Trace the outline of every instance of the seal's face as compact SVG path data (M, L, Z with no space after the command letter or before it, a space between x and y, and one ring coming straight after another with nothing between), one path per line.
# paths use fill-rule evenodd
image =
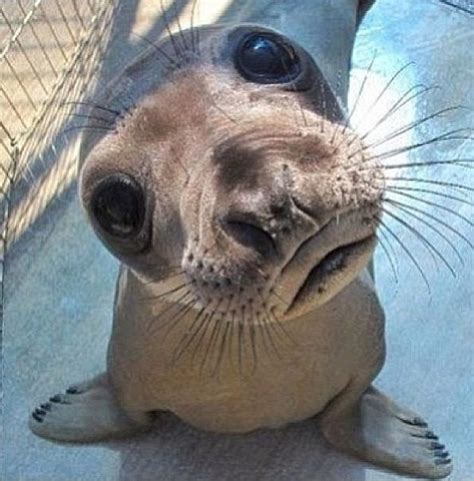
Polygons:
M173 42L160 43L156 51L124 72L128 79L141 78L148 91L118 124L114 133L106 136L90 151L82 171L81 186L82 201L97 232L109 249L149 283L172 282L171 270L180 267L192 296L194 308L249 322L271 321L272 317L291 319L325 302L350 283L366 265L372 253L383 186L381 171L367 156L356 135L344 126L342 113L333 94L311 57L301 48L274 31L255 26L243 25L231 28L210 28L202 30L199 52L177 51L173 63L165 68L160 60L173 54ZM184 36L193 46L195 33Z

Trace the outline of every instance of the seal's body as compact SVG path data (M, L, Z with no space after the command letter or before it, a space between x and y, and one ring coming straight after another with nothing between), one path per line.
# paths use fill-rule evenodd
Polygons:
M193 348L180 362L173 362L176 347L183 338L192 323L194 314L168 334L164 328L152 335L149 320L154 316L153 309L134 309L137 294L147 295L145 287L128 271L122 271L119 290L119 301L109 353L109 371L117 388L117 395L121 405L134 412L148 412L156 410L171 410L184 420L201 429L222 432L246 432L262 427L276 427L307 418L320 412L357 377L373 378L381 367L384 355L383 317L368 275L363 275L317 311L303 316L285 326L287 337L285 344L276 331L271 331L277 351L272 351L267 332L255 327L256 360L253 356L251 338L245 331L242 346L242 364L239 369L237 355L239 347L237 335L235 331L231 350L226 343L222 359L218 362L220 346L209 353L203 369L201 369L209 339L202 340L203 348L193 356ZM223 326L217 344L222 344ZM213 335L210 327L205 335L209 338ZM133 323L126 317L134 314ZM348 316L347 305L353 306Z
M246 432L263 427L277 427L318 414L322 432L334 446L370 462L406 474L436 478L446 476L452 468L446 452L422 419L394 403L370 385L384 362L384 317L367 267L374 249L384 187L383 169L358 136L346 125L343 105L320 68L305 50L283 35L260 25L242 25L194 28L157 45L129 66L104 94L100 108L110 113L117 98L125 106L108 134L90 128L82 143L81 200L94 228L107 247L122 261L117 289L106 373L56 396L33 413L29 426L39 435L60 440L87 441L127 434L150 425L153 413L168 409L200 429L224 432ZM346 48L333 63L348 65L360 6L354 0L344 11L341 34L347 33Z

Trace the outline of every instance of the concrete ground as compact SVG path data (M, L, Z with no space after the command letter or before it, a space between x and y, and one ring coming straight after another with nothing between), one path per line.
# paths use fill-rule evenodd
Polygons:
M30 410L49 396L104 369L105 354L110 328L114 284L118 265L97 240L83 218L74 183L59 196L11 248L8 255L4 321L4 387L2 481L151 481L159 480L396 481L404 478L373 469L331 450L309 420L278 431L263 431L243 436L228 436L198 432L167 413L159 420L151 433L132 439L84 446L59 444L34 437L26 427ZM465 189L405 181L401 186L437 190L438 194L404 190L405 194L420 195L425 202L442 204L444 209L392 193L392 197L424 210L445 224L424 218L446 237L412 217L403 217L423 232L457 272L455 279L439 258L435 263L418 237L394 221L389 223L416 258L429 281L429 291L415 266L392 237L391 243L398 265L396 280L382 248L376 254L376 280L387 314L388 359L375 384L401 403L425 416L452 453L455 468L450 481L473 481L474 423L474 394L473 251L452 229L473 240L473 229L461 216L473 220L473 208L468 203L442 197L439 193L467 200L473 195ZM398 111L374 131L375 138L381 138L400 127L446 107L463 104L474 107L472 16L437 1L379 0L366 18L358 36L354 57L352 99L357 98L358 86L368 77L353 120L362 132L393 105L407 89L415 85L439 86ZM235 15L273 25L304 40L305 33L297 30L311 23L307 18L314 1L263 1L234 3L228 10L218 8L208 15L210 20ZM387 160L387 165L472 157L472 142L458 139L414 150L409 155ZM402 143L416 142L453 129L474 125L472 112L462 108L420 125L415 132L396 140ZM408 177L473 186L472 169L442 164L399 171ZM136 2L130 1L120 15L137 22L141 33L151 30L157 2L142 2L135 12ZM138 46L124 36L120 37L106 69L113 71L125 53L131 56ZM367 117L367 110L396 71L411 61L411 65L391 85ZM464 262L464 268L445 237L453 242ZM376 50L374 66L366 73ZM152 30L152 39L160 33Z

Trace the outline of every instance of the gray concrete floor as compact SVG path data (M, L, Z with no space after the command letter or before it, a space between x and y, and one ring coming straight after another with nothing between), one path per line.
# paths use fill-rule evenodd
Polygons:
M276 431L263 431L244 436L207 435L185 425L171 415L164 415L151 433L129 440L85 446L54 444L31 435L26 426L29 410L54 392L103 370L111 319L111 310L117 262L104 250L87 225L80 210L74 185L62 194L10 250L6 274L6 299L4 325L4 388L2 481L55 481L248 480L395 481L403 478L367 467L329 449L310 421ZM401 237L423 267L430 284L431 295L403 250L392 240L399 267L397 283L382 250L376 254L376 275L378 288L388 316L387 336L388 354L386 365L376 384L400 402L426 417L452 453L455 465L450 481L473 481L474 424L473 276L473 253L465 243L444 228L443 232L454 241L465 262L463 268L450 248L438 234L422 224L417 224L455 267L457 278L453 278L441 262L434 263L418 239L393 222L389 224ZM392 85L370 115L385 112L410 86L421 84L441 86L407 107L374 132L375 138L442 108L461 104L474 106L472 42L472 17L434 0L419 2L379 0L364 22L357 41L354 59L354 83L352 99L377 49L376 60L354 118L361 131L370 126L364 114L373 101L375 89L381 89L401 66L414 62ZM472 156L472 142L458 140L432 145L386 163L429 161ZM260 1L254 17L283 29L297 29L296 15L304 16L311 6L294 9L287 3ZM463 109L427 123L398 142L418 141L454 128L472 126L473 114ZM472 169L434 165L404 171L407 176L472 185ZM431 213L473 240L473 230L465 221L439 208L429 207ZM423 200L441 203L472 220L472 206L424 193ZM445 194L468 198L465 191L444 189ZM428 207L405 198L412 206Z

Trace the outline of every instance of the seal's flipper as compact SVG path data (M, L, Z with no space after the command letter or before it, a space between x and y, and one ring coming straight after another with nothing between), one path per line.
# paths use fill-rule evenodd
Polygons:
M108 383L105 375L101 375L91 380L68 388L65 394L58 394L50 398L48 402L40 405L30 416L29 425L30 429L39 436L60 441L79 442L87 442L128 435L146 428L151 424L151 416L146 413L126 413L117 405Z
M445 477L452 471L452 465L449 455L438 441L438 437L431 432L426 422L414 413L397 405L387 397L371 386L355 404L351 400L352 394L349 390L336 399L322 418L322 429L327 440L337 448L363 460L404 475L434 479Z

